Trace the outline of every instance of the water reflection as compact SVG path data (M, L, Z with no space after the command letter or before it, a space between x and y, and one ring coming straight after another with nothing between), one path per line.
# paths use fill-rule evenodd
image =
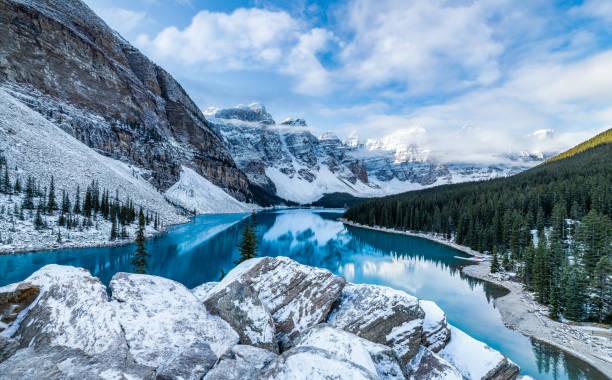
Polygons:
M494 308L493 299L504 294L505 290L462 275L459 268L467 262L454 257L461 254L449 248L426 240L400 235L382 233L345 226L335 220L340 214L336 212L316 212L304 210L281 211L258 214L260 251L269 256L288 256L304 264L326 268L345 277L351 282L387 285L438 303L447 314L449 322L507 355L522 367L523 373L538 379L601 379L605 378L588 365L546 344L535 342L504 326L498 313ZM245 215L209 215L197 217L194 223L173 227L170 232L146 243L151 255L149 273L175 279L188 287L218 279L222 268L227 273L238 256L236 244L239 240ZM0 257L0 280L2 285L22 280L48 262L85 267L107 284L117 271L130 271L130 256L135 246L118 247L59 251Z

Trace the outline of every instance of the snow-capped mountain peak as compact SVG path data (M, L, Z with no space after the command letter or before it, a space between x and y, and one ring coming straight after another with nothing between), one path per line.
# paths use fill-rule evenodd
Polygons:
M369 139L363 144L355 133L343 141L330 131L316 138L302 118L288 118L276 125L262 104L248 106L242 106L211 112L205 111L205 115L211 125L223 138L239 168L245 173L251 182L280 197L300 203L311 203L327 193L338 192L350 193L356 196L379 196L442 184L484 179L512 174L527 167L524 161L519 162L524 166L441 163L430 160L430 151L409 140L419 131L409 136L390 136L378 139Z
M300 118L287 118L280 123L280 124L286 126L306 127L307 127L307 124L305 120Z
M215 107L210 107L203 111L205 117L210 118L230 120L236 120L246 122L258 123L264 125L270 125L275 124L275 122L271 115L267 112L265 106L260 103L252 103L248 105L238 105L232 108L222 109Z

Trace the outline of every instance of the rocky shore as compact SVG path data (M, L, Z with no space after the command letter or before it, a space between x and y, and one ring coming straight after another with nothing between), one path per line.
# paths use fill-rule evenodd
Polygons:
M494 300L496 306L502 316L504 323L508 327L519 331L523 334L555 346L568 353L583 360L608 376L612 377L612 331L604 332L596 328L582 328L553 320L548 317L548 308L536 302L533 293L525 290L522 284L512 280L510 275L506 273L490 274L490 262L482 262L475 265L469 265L462 268L462 273L471 277L480 279L503 287L509 290L508 294Z
M285 257L271 258L266 257L246 261L227 274L223 281L203 284L191 290L172 280L148 275L116 273L108 289L85 269L48 264L22 282L0 288L0 375L3 379L74 378L109 379L236 379L243 378L278 379L515 379L520 369L503 355L448 324L444 312L433 303L387 287L363 284L352 284L324 269L305 266Z
M462 269L462 273L468 276L492 283L508 290L508 294L494 300L496 308L499 310L505 325L520 332L525 335L552 345L590 364L606 375L612 377L612 332L603 332L598 329L581 328L560 322L554 321L548 317L548 308L536 302L532 293L524 289L522 284L512 280L512 276L507 273L490 274L490 261L484 261L477 264L466 265ZM344 219L340 219L344 224L356 227L423 238L445 245L470 255L483 254L468 247L460 245L442 237L430 234L401 231L379 227L372 227L354 223Z

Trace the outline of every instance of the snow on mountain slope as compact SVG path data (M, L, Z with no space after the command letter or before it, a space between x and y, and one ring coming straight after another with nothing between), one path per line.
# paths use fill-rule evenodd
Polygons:
M361 197L381 196L445 184L486 179L510 175L526 169L538 161L523 161L523 155L500 158L504 163L493 165L462 163L443 163L430 160L430 151L420 149L417 145L400 143L397 136L368 140L363 144L355 134L343 142L330 131L316 138L304 120L289 118L278 124L260 103L225 109L211 107L203 112L209 123L223 138L235 162L253 183L272 193L289 200L304 204L313 202L327 193L342 192Z
M165 192L166 198L171 202L187 210L195 210L197 214L210 213L236 213L249 212L253 210L255 205L243 203L235 199L203 177L196 173L193 169L183 166L179 181Z
M172 76L149 59L112 29L81 0L0 0L0 49L1 53L0 74L0 86L11 90L12 95L85 144L106 156L146 169L146 179L162 192L178 181L183 165L190 167L239 200L252 200L247 178L236 166L222 140L209 126L196 104Z
M182 222L187 220L178 214L176 209L165 200L163 195L139 174L141 169L101 155L74 138L14 98L0 88L0 148L6 157L11 168L17 168L17 172L11 172L11 176L18 175L23 184L28 176L32 176L43 186L47 186L53 175L57 192L64 190L73 195L78 185L83 193L92 180L98 181L101 188L107 188L112 195L118 190L120 199L131 197L137 207L141 206L146 210L158 213L165 224Z

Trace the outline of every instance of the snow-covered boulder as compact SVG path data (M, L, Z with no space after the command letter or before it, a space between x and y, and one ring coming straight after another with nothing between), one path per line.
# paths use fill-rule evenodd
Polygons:
M52 264L44 267L32 274L25 282L40 287L40 293L35 301L19 314L17 320L2 333L6 336L18 336L22 347L43 347L57 345L81 350L90 355L109 353L118 358L124 358L127 354L127 345L115 310L108 301L105 286L85 269Z
M197 342L179 352L173 357L159 366L156 370L156 379L159 380L181 379L198 380L202 378L217 361L217 357L208 344Z
M275 329L274 322L270 314L264 305L263 305L254 289L248 284L237 281L233 281L228 284L223 283L208 292L206 300L204 302L206 309L213 315L217 315L227 322L239 335L241 344L254 346L269 350L278 353L279 348L275 336Z
M385 380L403 380L407 378L406 366L403 365L401 360L395 351L387 346L380 344L374 343L360 337L362 343L367 351L368 351L376 369L376 372L380 379Z
M0 335L0 362L7 360L11 356L19 349L19 343L16 339L8 338L4 337Z
M407 367L409 374L408 379L413 380L462 380L462 375L460 371L451 364L425 347L421 347L416 356L412 358Z
M401 291L382 286L365 284L347 284L328 318L328 322L335 327L345 330L373 342L386 345L392 348L397 352L403 363L407 363L418 351L422 336L424 312L420 307L418 299Z
M262 369L275 359L277 355L267 350L251 346L243 345L236 345L231 348L223 355L219 359L218 363L207 373L203 380L222 380L245 379L256 379L260 378Z
M420 300L419 304L425 313L423 328L422 345L428 347L431 351L436 352L440 351L448 342L451 336L450 329L448 325L445 313L441 310L435 302Z
M190 290L202 303L205 299L206 300L208 292L216 286L218 285L218 282L208 282L200 285Z
M485 344L471 337L462 331L451 325L451 337L450 342L437 354L457 368L465 378L476 380L500 380L515 379L518 375L520 371L519 367L504 355Z
M238 334L224 321L218 317L210 315L199 300L184 286L174 281L160 277L140 274L116 273L110 283L112 303L117 311L117 315L125 334L131 355L137 363L157 367L174 359L178 352L183 352L197 343L208 344L218 358L230 347L238 342Z
M310 346L299 346L286 351L264 369L260 379L265 380L284 380L288 379L303 380L369 380L378 379L377 375L363 367L345 359L337 356L326 350Z
M376 373L376 369L368 351L362 343L362 339L353 334L334 328L327 324L322 324L313 327L300 336L296 341L296 347L308 346L323 349L333 354L338 358L354 363L364 368L371 373Z
M30 347L19 350L7 360L0 363L0 373L2 379L26 379L30 380L41 379L49 380L80 379L114 379L121 380L144 379L153 379L155 375L155 369L150 367L131 363L120 363L110 359L105 355L89 355L80 350L57 346L47 346L36 348Z
M24 282L20 283L12 284L4 287L0 287L0 333L8 327L16 320L21 312L34 302L40 293L40 287Z
M281 350L285 350L291 347L293 339L308 328L325 320L334 302L339 296L346 282L343 277L334 275L330 271L323 269L300 264L286 257L265 257L245 261L228 273L218 287L222 288L235 281L249 285L258 293L259 298L270 313L275 323L277 339L281 346Z

